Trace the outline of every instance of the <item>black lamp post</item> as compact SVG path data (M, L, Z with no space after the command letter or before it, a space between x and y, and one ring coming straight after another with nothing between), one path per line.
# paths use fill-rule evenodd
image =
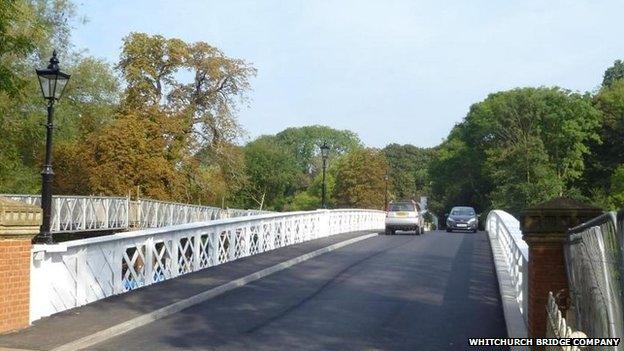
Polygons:
M384 198L384 210L387 210L388 208L388 186L389 176L387 170L384 176L385 187Z
M326 143L327 142L323 142L323 143L320 147L322 159L322 173L322 208L327 208L326 203L326 163L329 153L330 148L329 147Z
M54 173L52 167L52 150L53 122L54 104L56 100L59 100L67 83L71 75L61 72L59 68L56 50L55 49L46 69L41 69L36 71L43 96L47 101L47 110L45 163L42 172L42 190L41 205L43 212L43 219L39 235L34 239L38 243L53 244L54 242L51 230L52 185Z

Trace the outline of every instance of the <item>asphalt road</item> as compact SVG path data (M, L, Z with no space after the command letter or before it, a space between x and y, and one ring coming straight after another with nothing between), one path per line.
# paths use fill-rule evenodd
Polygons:
M405 235L386 236L381 235L312 259L196 306L90 348L88 350L466 350L468 337L506 337L505 325L491 253L485 233L447 233L438 231L419 236Z

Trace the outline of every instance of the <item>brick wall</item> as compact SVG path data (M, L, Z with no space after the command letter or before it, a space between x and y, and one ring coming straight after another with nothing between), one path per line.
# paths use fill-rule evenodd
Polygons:
M529 247L528 286L528 331L530 337L545 337L546 331L546 309L549 291L556 295L562 288L567 290L568 286L563 248L568 238L568 230L603 213L600 209L568 198L560 197L537 205L524 211L520 221L524 239Z
M30 266L31 244L30 238L26 238L6 239L0 238L0 333L6 332L26 327L29 325L29 304L30 282Z
M547 320L546 307L548 298L548 294L551 290L555 294L562 289L568 288L562 242L534 242L529 249L529 257L530 257L528 270L529 278L529 304L528 308L529 318L529 335L533 337L545 337L546 333L546 324Z

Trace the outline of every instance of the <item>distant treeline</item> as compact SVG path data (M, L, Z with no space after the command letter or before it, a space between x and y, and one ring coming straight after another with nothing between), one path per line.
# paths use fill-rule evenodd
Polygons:
M33 69L44 66L54 47L58 50L62 68L73 75L62 99L57 105L54 153L55 194L143 195L157 199L222 206L288 210L313 209L321 206L322 164L319 147L325 141L330 147L327 175L327 195L329 207L384 208L387 174L389 199L413 199L429 195L431 209L440 214L453 205L471 205L482 211L498 207L513 212L558 195L572 196L609 209L624 205L624 64L619 60L605 72L601 89L591 93L578 93L555 87L523 88L495 93L472 106L462 122L456 125L442 144L434 148L391 144L382 149L365 148L356 133L319 126L292 128L239 145L245 133L237 118L237 110L249 103L250 79L257 73L254 67L244 60L228 57L206 42L187 43L179 39L131 32L123 40L119 61L113 66L76 49L71 42L72 23L76 22L74 5L71 1L19 0L0 2L0 122L0 193L37 193L40 189L40 172L45 140L43 124L46 112Z

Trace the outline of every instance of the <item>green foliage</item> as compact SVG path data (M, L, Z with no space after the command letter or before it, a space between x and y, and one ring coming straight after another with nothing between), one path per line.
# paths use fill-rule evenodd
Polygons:
M418 200L419 196L423 196L429 194L430 182L428 171L429 164L434 156L434 149L429 149L421 148L411 145L390 144L382 150L389 164L390 169L389 174L389 178L393 195L397 199L411 199Z
M313 125L315 126L296 127L288 128L277 134L276 135L276 141L284 145L295 158L303 173L314 174L319 172L322 166L319 148L325 141L330 148L330 161L336 156L342 155L362 146L361 142L358 136L351 131L345 130L338 130L325 126Z
M600 130L600 142L590 142L588 145L591 152L586 158L586 162L588 166L581 183L579 181L579 187L586 189L594 189L596 193L608 192L610 185L610 178L624 158L624 79L614 83L612 86L601 89L594 99L594 104L602 113L603 118Z
M0 36L2 45L0 45L0 91L13 96L17 95L21 87L24 83L23 79L15 70L16 66L14 62L15 59L24 59L36 49L35 44L31 38L32 31L28 29L28 22L33 18L33 9L27 1L0 0ZM33 26L33 31L37 32L41 30L40 26Z
M247 206L253 208L265 208L278 210L283 208L285 202L287 197L294 195L300 172L295 159L284 147L275 141L275 137L270 137L262 137L246 145L244 149L246 174L248 178L248 183L243 189L243 195L246 199Z
M612 208L620 208L624 207L624 164L617 167L611 177L611 182L610 203L612 206Z
M431 176L437 184L434 188L436 195L443 199L445 208L460 203L476 206L478 210L486 210L492 207L501 208L517 212L530 205L565 193L583 173L585 168L584 157L589 153L588 142L599 140L598 129L602 116L593 106L588 97L557 88L524 88L492 94L485 100L472 106L464 122L458 125L441 148L438 157L431 167Z
M605 87L611 87L615 82L624 78L624 62L621 60L616 60L613 65L606 70L604 74L602 86Z
M322 183L320 145L325 141L330 147L327 176L327 200L330 207L383 208L385 186L384 175L389 172L391 198L415 198L428 194L431 211L442 214L452 205L473 205L481 213L495 206L515 213L530 205L560 195L576 197L610 209L624 206L624 61L618 60L605 71L602 88L594 96L577 94L560 88L524 88L494 93L472 107L464 120L455 126L441 146L429 149L391 143L382 150L366 149L355 132L316 125L286 129L276 135L260 137L244 146L235 144L244 133L236 117L239 106L246 104L256 70L246 61L225 56L223 52L205 42L189 43L179 39L133 32L124 38L116 75L109 63L75 51L70 39L77 12L71 0L0 0L0 192L37 193L40 186L40 170L45 141L43 124L46 112L33 69L45 66L53 48L59 49L62 69L73 75L62 99L55 106L55 193L124 195L139 188L142 194L160 199L207 204L285 210L306 210L320 207Z
M335 173L335 185L332 196L337 207L348 207L378 209L384 209L384 195L385 187L384 176L388 170L388 165L386 160L384 154L374 149L361 148L353 151L341 158L336 166Z
M246 101L246 94L250 89L249 78L255 75L256 70L243 60L226 57L221 51L205 42L187 43L179 39L141 33L132 33L125 38L118 67L127 85L124 95L124 108L135 110L154 108L180 118L185 125L181 126L181 132L194 134L193 141L199 144L189 147L219 147L225 143L230 143L241 135L242 131L235 116L238 103ZM190 82L181 81L179 73L185 71L193 77Z
M41 163L45 139L43 124L46 116L45 105L41 95L34 69L45 67L52 52L52 47L59 49L62 69L71 73L75 68L82 67L86 58L71 52L69 33L75 12L73 3L63 0L18 0L14 1L0 1L0 61L0 141L0 192L32 193L39 192ZM61 101L56 105L55 124L55 141L62 144L64 140L75 140L79 138L76 127L80 122L79 113L99 108L99 100L93 98L101 88L96 84L89 89L74 89L75 81L71 80ZM99 66L93 73L97 72L101 78L107 75L113 76L110 70ZM65 171L61 168L55 169L57 177ZM98 118L106 119L107 113Z
M321 207L321 199L318 197L310 194L306 191L297 194L293 197L289 205L284 209L291 211L301 211L312 210L317 209Z

